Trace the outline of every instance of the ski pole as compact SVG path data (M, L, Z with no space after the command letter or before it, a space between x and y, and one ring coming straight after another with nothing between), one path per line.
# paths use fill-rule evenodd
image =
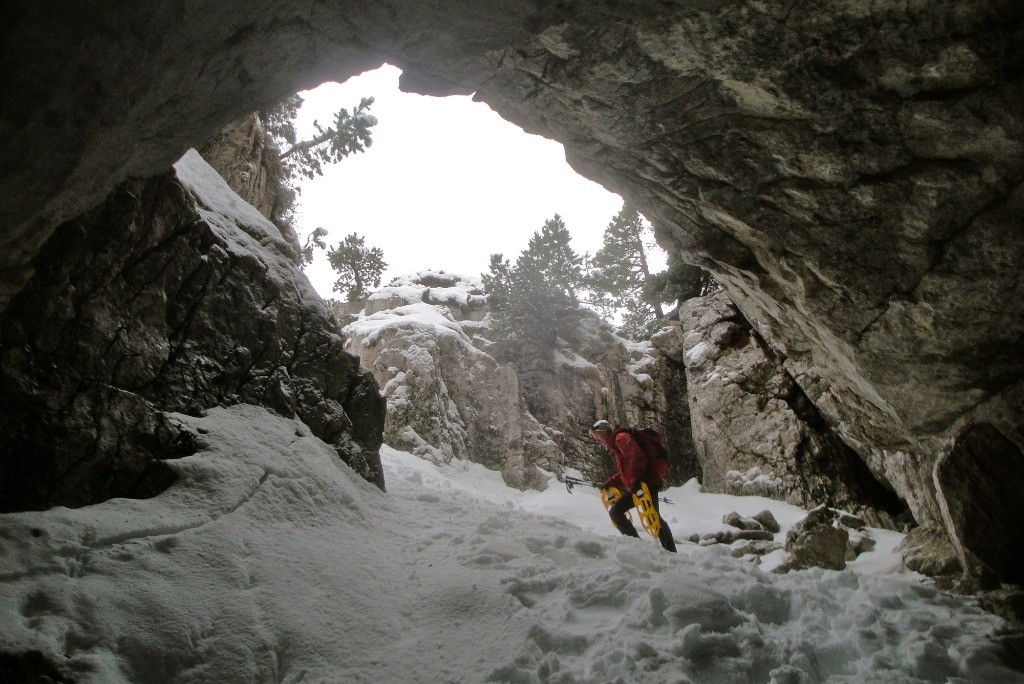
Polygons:
M586 485L598 489L602 486L593 482L567 475L565 478L566 489L571 494L575 485Z
M576 485L585 485L597 489L604 489L604 485L602 484L566 475L564 479L565 481L567 491L571 494ZM674 503L665 497L658 497L658 500L665 503L671 504Z

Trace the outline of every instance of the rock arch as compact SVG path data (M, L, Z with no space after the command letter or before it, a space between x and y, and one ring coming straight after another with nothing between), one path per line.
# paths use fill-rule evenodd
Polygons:
M506 2L486 7L466 1L365 3L304 0L117 3L14 0L5 6L0 61L0 230L0 310L32 275L31 260L55 227L96 206L122 179L163 173L179 155L237 116L296 90L392 61L404 69L403 88L434 94L471 93L523 128L562 141L576 170L627 196L655 222L662 244L709 268L837 432L908 502L919 520L939 518L931 473L935 458L964 422L989 421L1021 449L1021 398L1024 393L1024 241L1020 240L1024 173L1024 8L1003 0L884 3L808 1L783 5L727 0L587 2Z

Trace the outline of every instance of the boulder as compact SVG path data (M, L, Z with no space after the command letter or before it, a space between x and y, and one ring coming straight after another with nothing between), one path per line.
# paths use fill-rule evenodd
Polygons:
M751 555L756 556L762 556L785 547L782 542L766 540L759 540L757 541L748 541L742 544L735 544L730 552L731 556L738 558Z
M841 510L838 514L838 523L844 527L856 530L863 530L866 526L865 521L859 517Z
M6 476L0 479L0 511L92 504L114 496L153 496L174 481L159 460L191 453L191 445L165 422L164 412L200 413L219 404L254 403L302 420L363 476L384 487L379 455L385 407L372 376L346 351L326 307L296 265L295 248L272 223L239 199L197 153L189 152L171 174L151 180L126 182L103 206L61 227L38 256L34 276L0 317L4 345L0 349L0 457Z
M691 537L691 541L695 541L701 545L724 544L728 545L738 541L771 541L775 538L772 533L765 530L746 530L727 529L703 534L695 537Z
M866 533L854 531L850 533L847 555L847 561L853 560L863 553L874 551L876 547L876 540Z
M760 522L752 518L744 517L733 511L722 518L723 523L742 530L755 530L762 531L766 529Z
M916 527L911 530L896 549L901 552L904 564L909 569L933 577L960 575L962 568L956 550L943 529L935 523Z
M765 510L751 517L751 518L761 524L763 528L773 533L778 533L781 529L781 527L770 510Z
M806 517L795 525L786 535L785 548L789 555L786 561L777 568L776 572L782 572L817 567L834 570L845 570L849 533L845 528L833 526L836 513L824 506L811 510Z

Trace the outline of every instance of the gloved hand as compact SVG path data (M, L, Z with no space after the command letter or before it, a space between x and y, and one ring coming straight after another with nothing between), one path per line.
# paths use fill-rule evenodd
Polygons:
M640 495L642 494L642 480L636 480L630 483L630 492Z

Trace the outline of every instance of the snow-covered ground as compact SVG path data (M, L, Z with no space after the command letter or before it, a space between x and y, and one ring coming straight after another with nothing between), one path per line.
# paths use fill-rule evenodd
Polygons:
M385 447L387 495L359 479L301 424L246 405L178 419L200 433L201 451L173 464L182 477L174 487L153 500L114 500L83 509L0 515L0 652L38 651L81 681L312 682L901 682L922 681L1023 682L1024 676L1004 665L990 636L1002 623L967 600L946 595L898 569L891 548L899 537L875 531L880 547L843 572L808 570L777 577L718 548L681 543L679 555L667 553L653 540L623 538L613 531L593 490L579 488L571 495L558 484L541 493L509 490L498 474L461 461L442 468ZM751 514L769 507L785 528L802 516L797 508L769 500L701 494L693 484L665 492L674 502L663 509L678 537L716 529L727 511Z

